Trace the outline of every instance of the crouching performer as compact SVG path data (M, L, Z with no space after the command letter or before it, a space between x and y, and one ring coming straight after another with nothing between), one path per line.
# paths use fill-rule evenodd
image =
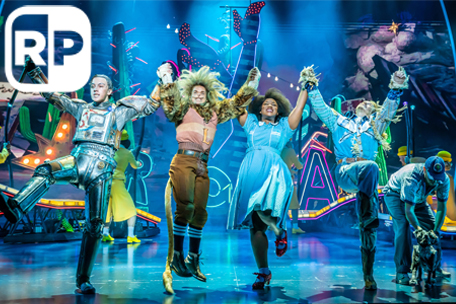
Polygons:
M116 166L114 155L120 144L122 129L129 120L149 115L155 112L160 103L144 96L129 96L121 99L114 104L108 102L113 90L111 79L104 75L95 75L90 82L92 103L87 103L82 100L72 99L61 93L40 93L43 97L61 111L66 111L75 117L78 123L73 141L75 146L70 155L46 162L37 167L31 180L12 198L7 201L0 200L0 210L4 212L7 219L13 223L18 221L29 212L54 183L69 183L86 192L85 205L86 226L83 235L76 277L77 292L85 294L95 293L95 289L90 282L90 278L99 246L102 236L102 231L107 211L113 172ZM34 83L44 83L46 79L40 69L37 68L28 73Z
M176 82L172 83L172 71L169 64L164 64L158 70L158 74L161 80L160 93L160 98L165 114L170 121L175 123L176 129L176 138L179 144L178 150L172 161L169 173L170 177L165 194L165 206L168 225L169 247L166 270L163 274L163 281L165 288L169 293L173 293L171 269L180 277L193 277L205 283L207 277L200 271L199 261L200 257L199 251L203 228L207 220L207 213L206 208L209 192L209 180L207 166L207 162L218 124L224 123L245 113L246 109L253 97L258 94L257 89L260 75L259 70L255 68L250 71L246 84L230 99L225 99L222 93L227 89L217 78L219 74L210 71L208 67L204 66L197 72L185 70ZM188 229L190 239L188 256L184 259L183 242ZM176 210L173 222L171 213L171 188L176 202Z
M373 276L373 268L375 257L377 234L377 229L379 225L378 214L378 194L377 190L379 177L379 168L375 162L379 145L382 145L385 151L391 150L389 146L382 135L389 125L391 121L395 122L399 121L399 117L395 117L399 104L399 97L402 93L402 89L408 88L408 77L402 67L391 76L390 91L382 106L372 101L364 101L356 107L356 115L350 119L341 115L326 104L316 86L309 93L309 98L316 113L331 132L335 148L335 153L338 164L335 170L336 179L339 186L345 191L351 193L356 193L356 207L358 215L361 245L361 250L365 289L378 289Z
M396 266L396 284L410 285L410 278L408 275L412 265L412 238L410 228L411 224L415 230L414 233L420 245L422 239L426 237L426 232L433 231L433 234L438 236L446 214L446 204L449 196L450 186L450 180L445 171L445 164L442 158L436 156L432 156L426 160L425 164L410 164L403 167L391 176L387 184L383 190L385 194L384 199L390 213L393 219L393 225L395 236L395 254L394 259ZM441 249L440 242L436 241L436 265L435 275L439 277L448 277L449 273L441 269ZM426 201L427 196L436 192L438 204L437 211L435 216L430 206Z

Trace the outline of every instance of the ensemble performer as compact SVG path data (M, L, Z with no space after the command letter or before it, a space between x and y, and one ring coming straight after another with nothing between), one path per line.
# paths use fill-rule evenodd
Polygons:
M131 96L125 97L112 104L109 100L113 90L112 81L108 76L97 74L90 80L91 103L76 99L72 99L62 93L40 93L43 97L61 111L66 111L75 117L78 123L73 141L75 146L70 155L46 162L36 168L33 176L17 194L6 202L0 198L0 209L11 223L15 223L29 212L54 183L69 183L85 191L85 209L86 225L83 234L76 277L77 292L85 294L95 293L95 289L90 282L90 278L101 239L110 193L112 177L116 164L114 157L115 152L119 147L122 130L128 121L154 113L159 106L159 102L142 96ZM38 67L28 73L34 83L46 83L46 78Z
M254 289L263 289L265 284L269 284L272 276L268 266L267 252L268 246L268 240L265 233L269 225L276 236L276 254L279 258L284 255L287 249L286 215L293 195L293 183L289 169L281 157L281 152L300 123L308 95L307 91L304 87L308 81L315 83L317 79L313 76L309 80L305 75L309 73L307 68L301 72L303 83L303 89L298 98L295 108L291 112L291 105L289 101L279 90L272 88L267 91L265 95L256 97L249 107L249 111L241 115L238 119L247 137L248 150L240 168L239 174L228 217L228 229L250 228L250 236L251 244L258 269L257 277L252 287Z
M418 240L421 236L423 231L433 231L438 236L445 217L446 207L450 189L450 180L445 171L445 164L442 158L437 156L433 156L427 159L425 163L409 164L403 167L391 176L383 191L385 193L384 200L393 219L393 227L395 235L395 254L394 259L396 266L396 284L408 285L410 281L408 274L410 271L412 263L412 238L410 228L411 224L415 230L414 233ZM430 205L426 201L427 196L434 192L436 192L438 204L437 211L435 217ZM436 277L449 276L448 272L443 272L441 268L441 246L439 241L437 247L438 270L436 272Z
M335 148L335 154L338 165L335 170L336 181L343 190L349 193L356 193L356 207L358 216L361 245L362 266L365 284L365 289L378 289L373 276L373 268L375 257L377 234L377 229L379 225L378 214L378 192L379 168L375 161L379 145L382 145L385 151L391 150L383 135L391 121L396 122L401 118L396 116L402 90L408 88L408 78L404 69L400 67L391 77L389 86L390 90L382 106L372 101L364 101L357 106L355 116L350 119L339 114L325 103L315 83L309 94L309 98L315 112L331 132Z
M446 212L446 216L444 224L446 224L446 222L453 222L453 224L456 220L456 202L455 195L454 178L449 172L452 168L452 154L447 151L441 151L436 155L442 158L445 164L445 169L446 173L449 178L450 182L450 188L448 200L446 206L447 210ZM450 276L449 275L451 274L445 275L447 273L445 272L444 271L444 276Z
M170 177L165 196L165 206L167 215L169 239L170 243L166 268L163 277L165 288L169 293L173 293L171 269L178 275L184 277L193 277L201 281L206 282L206 276L201 272L199 264L200 256L199 251L203 228L207 220L207 213L206 208L209 192L209 180L207 166L210 150L218 125L244 114L253 97L259 94L256 90L259 82L260 72L256 67L249 72L247 81L232 98L227 99L221 94L227 90L217 78L220 74L212 72L205 66L196 71L184 70L177 82L172 82L172 71L170 66L167 62L159 68L157 72L161 82L160 91L160 100L165 114L170 121L175 123L176 129L176 138L179 144L179 148L171 163L169 173ZM184 261L184 251L183 244L187 229L190 238L188 254ZM176 204L176 211L173 223L171 213L171 187Z
M3 164L7 159L10 153L11 146L10 144L5 142L3 145L3 148L1 152L0 153L0 164Z
M125 187L126 179L125 172L129 164L133 169L137 169L141 165L139 161L136 161L133 153L129 150L130 144L129 137L125 128L122 132L121 141L121 145L115 154L114 159L117 164L112 177L111 196L109 202L105 225L103 229L103 242L112 242L115 240L109 233L111 218L116 222L121 222L127 220L128 230L127 243L140 243L141 241L134 234L136 219L137 214L135 204L130 194Z

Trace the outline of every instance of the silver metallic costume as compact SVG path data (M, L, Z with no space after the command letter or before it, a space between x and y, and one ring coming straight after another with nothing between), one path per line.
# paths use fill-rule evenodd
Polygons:
M121 131L129 120L146 116L154 113L159 106L159 102L142 96L129 96L121 99L115 105L107 101L98 104L94 102L89 104L82 100L72 99L61 93L41 93L46 100L61 110L65 110L74 116L78 123L73 141L76 146L69 155L55 160L46 162L36 168L33 176L16 196L5 202L0 199L0 209L4 212L7 219L14 223L18 221L29 212L54 183L72 184L86 192L85 204L86 226L83 236L76 278L76 285L83 290L82 284L89 284L93 292L95 291L89 281L102 235L102 228L104 224L110 193L112 174L117 164L114 159L114 155L120 143ZM28 74L35 83L42 83L41 70L37 68Z

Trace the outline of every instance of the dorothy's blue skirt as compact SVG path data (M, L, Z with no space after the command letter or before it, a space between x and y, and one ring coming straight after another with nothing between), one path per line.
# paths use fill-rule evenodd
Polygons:
M285 222L286 216L293 194L293 183L289 169L282 159L278 150L270 147L261 147L255 146L247 150L247 153L241 165L233 199L231 203L228 218L227 229L236 229L249 228L253 227L252 220L252 211L264 211L271 210L271 216L277 218L277 226L282 229L286 228Z

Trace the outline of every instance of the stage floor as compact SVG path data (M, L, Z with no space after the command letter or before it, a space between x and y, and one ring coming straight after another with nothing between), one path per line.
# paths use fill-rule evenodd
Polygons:
M453 279L439 284L429 291L409 286L396 285L393 281L395 275L392 244L379 240L375 272L375 277L379 287L377 292L363 291L359 240L352 236L323 233L311 233L299 236L291 235L289 251L281 258L275 257L272 232L268 232L270 239L269 261L272 272L271 286L263 291L252 291L251 286L255 277L252 273L257 271L250 246L248 231L225 232L207 228L203 237L203 262L202 269L208 279L206 284L192 278L186 279L174 276L175 296L166 295L162 286L162 279L167 249L167 237L162 229L162 234L152 239L145 240L139 245L128 245L125 240L118 240L113 244L102 244L93 273L92 281L97 289L96 296L75 295L75 273L79 249L79 242L44 244L0 244L0 303L54 303L58 304L77 303L273 303L344 303L375 302L381 303L439 302L456 302L455 275L456 255L454 250L444 250L443 267L451 273Z

